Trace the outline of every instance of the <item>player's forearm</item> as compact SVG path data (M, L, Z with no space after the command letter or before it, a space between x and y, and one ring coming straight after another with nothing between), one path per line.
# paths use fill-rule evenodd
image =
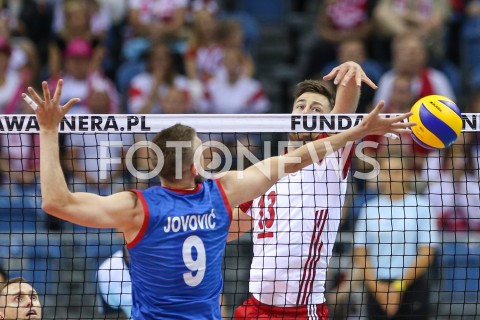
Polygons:
M335 105L331 113L340 114L344 114L355 113L359 102L360 96L360 87L357 86L355 77L352 77L345 86L339 84L337 91Z
M42 208L49 213L57 210L55 209L65 205L69 198L70 194L60 163L59 156L59 149L58 132L55 130L40 130L40 170L41 182L42 204Z
M403 274L402 285L409 287L414 281L420 277L425 274L434 259L434 250L429 246L424 246L419 248L416 259L413 264L406 269Z

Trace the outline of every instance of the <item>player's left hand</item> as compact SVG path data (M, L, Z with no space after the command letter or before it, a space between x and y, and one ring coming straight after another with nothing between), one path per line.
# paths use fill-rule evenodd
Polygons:
M61 78L57 84L54 94L53 99L51 97L49 88L47 82L42 82L43 99L32 87L28 87L28 93L30 94L31 98L25 93L22 94L23 99L34 109L40 129L53 130L57 130L59 124L65 115L75 103L77 103L81 100L77 98L70 99L64 106L60 106L60 101L63 84L63 80Z
M384 106L384 101L380 101L377 105L362 121L357 127L361 130L361 137L368 135L384 135L390 133L396 134L400 134L409 133L409 128L417 124L413 122L405 122L412 114L411 112L388 118L380 116L380 113Z
M348 61L332 69L328 74L322 78L327 81L334 79L334 84L339 85L346 86L353 77L357 86L360 87L362 82L366 83L370 87L375 90L379 87L366 75L362 68L359 64L352 61Z

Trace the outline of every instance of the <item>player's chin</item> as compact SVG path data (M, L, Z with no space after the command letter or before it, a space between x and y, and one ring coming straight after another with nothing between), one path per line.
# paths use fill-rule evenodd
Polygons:
M289 133L289 137L290 141L303 141L307 142L316 140L318 138L319 134L317 133Z

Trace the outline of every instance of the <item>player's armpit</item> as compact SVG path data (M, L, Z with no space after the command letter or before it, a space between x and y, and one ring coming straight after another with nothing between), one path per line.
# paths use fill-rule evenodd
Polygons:
M232 241L238 238L244 234L244 233L249 232L252 228L252 218L243 211L239 207L235 207L233 211L231 224L230 225L228 237L226 242Z
M231 207L235 207L245 202L256 198L264 194L273 184L277 182L281 173L285 171L278 168L285 165L284 161L278 160L283 157L272 157L256 163L243 171L230 171L218 178L221 183Z

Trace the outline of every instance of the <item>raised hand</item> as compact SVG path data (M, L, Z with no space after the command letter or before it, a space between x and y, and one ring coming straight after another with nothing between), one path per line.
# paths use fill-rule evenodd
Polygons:
M381 101L362 121L358 126L358 129L362 131L361 134L362 136L369 135L384 135L390 133L397 134L401 134L411 132L407 129L417 124L413 122L402 122L406 119L410 117L413 113L407 113L397 116L389 118L381 117L380 113L384 106L384 101Z
M63 84L63 80L60 79L57 84L54 94L53 99L51 97L49 88L47 82L42 82L43 99L32 87L28 87L28 93L30 94L31 98L25 93L22 94L23 99L28 102L30 106L34 109L40 129L47 130L57 130L59 124L65 115L75 103L77 103L81 100L77 98L70 99L64 106L60 106L60 101Z
M352 77L354 77L357 86L360 87L362 82L366 83L369 86L373 89L378 89L377 85L367 76L359 64L352 61L348 61L332 69L328 74L322 78L327 81L334 79L334 84L339 85L346 86Z

